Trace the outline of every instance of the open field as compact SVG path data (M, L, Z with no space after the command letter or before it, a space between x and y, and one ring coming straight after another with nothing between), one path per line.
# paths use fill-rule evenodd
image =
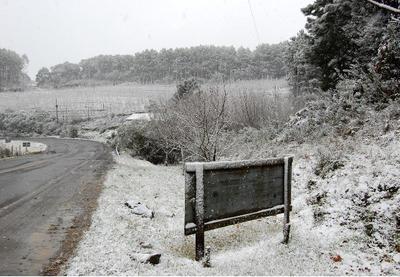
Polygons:
M284 79L263 79L259 80L245 80L241 81L227 82L225 86L228 92L233 93L244 93L242 92L251 93L260 93L267 94L280 93L284 93L289 91L289 87L287 81Z
M154 100L171 96L175 89L175 85L149 85L125 84L116 86L83 87L64 89L42 89L20 92L10 92L0 93L0 112L10 109L15 111L22 110L28 111L33 110L55 111L56 101L60 113L70 112L81 113L85 115L89 112L97 111L101 110L110 113L126 113L143 111L150 100Z
M39 89L21 92L8 92L0 93L0 112L10 109L16 111L25 110L23 111L38 110L55 112L57 103L60 116L73 113L83 116L92 115L96 112L115 113L126 113L140 112L144 111L150 100L156 100L170 97L176 91L176 84L164 85L158 85L152 84L144 85L129 83L116 86L109 85L107 86L83 87L64 89ZM219 86L224 86L229 93L242 92L248 92L271 93L281 91L287 91L287 84L285 80L281 79L279 80L259 80L228 82L224 84L216 84ZM206 86L215 84L203 84Z

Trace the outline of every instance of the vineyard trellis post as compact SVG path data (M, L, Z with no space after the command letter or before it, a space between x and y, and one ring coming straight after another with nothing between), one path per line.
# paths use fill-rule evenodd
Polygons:
M58 110L58 106L57 97L56 100L56 106L55 104L56 112L56 122L59 123Z

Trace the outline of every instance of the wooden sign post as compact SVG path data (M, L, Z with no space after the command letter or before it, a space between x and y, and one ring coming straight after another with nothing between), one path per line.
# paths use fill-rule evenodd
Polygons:
M22 145L24 147L30 147L30 142L23 142Z
M28 152L28 147L32 146L31 145L31 143L29 142L24 142L23 141L22 146L25 147L25 152Z
M287 243L289 239L290 225L291 195L292 157L285 158L251 161L218 162L198 163L185 163L185 235L196 234L196 260L201 260L204 256L204 235L205 231L260 218L284 213L283 232L284 236L283 243Z

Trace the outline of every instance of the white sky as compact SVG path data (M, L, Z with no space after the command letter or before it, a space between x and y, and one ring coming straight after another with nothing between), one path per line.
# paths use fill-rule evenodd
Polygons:
M250 0L260 39L258 40L251 14L248 0L0 0L0 48L12 49L20 54L27 54L30 60L28 72L32 79L42 66L48 67L67 61L74 62L100 54L130 54L150 48L157 49L204 45L244 46L252 49L259 43L276 43L290 38L305 26L305 18L299 9L314 1L310 0Z

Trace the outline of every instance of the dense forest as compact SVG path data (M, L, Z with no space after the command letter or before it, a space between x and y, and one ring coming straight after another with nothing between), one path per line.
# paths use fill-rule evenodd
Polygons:
M133 81L142 83L173 82L193 77L202 80L225 80L275 78L281 78L286 75L285 56L286 42L278 44L261 44L253 50L246 48L207 46L201 46L186 48L164 49L159 51L153 50L147 50L131 55L102 55L83 60L76 64L66 62L49 68L41 68L37 74L36 79L39 86L52 86L56 87L80 85L89 80L106 80L115 83Z
M400 97L400 16L399 1L395 0L374 1L370 0L359 1L349 0L336 1L332 0L317 0L302 10L307 17L306 31L302 31L294 38L290 40L286 56L289 81L295 94L300 94L306 92L315 92L319 90L337 92L339 88L351 89L355 97L372 102L387 101Z
M30 80L29 76L23 72L24 68L28 65L29 61L26 55L19 56L16 52L10 50L4 49L0 49L0 91L7 90L21 90Z

